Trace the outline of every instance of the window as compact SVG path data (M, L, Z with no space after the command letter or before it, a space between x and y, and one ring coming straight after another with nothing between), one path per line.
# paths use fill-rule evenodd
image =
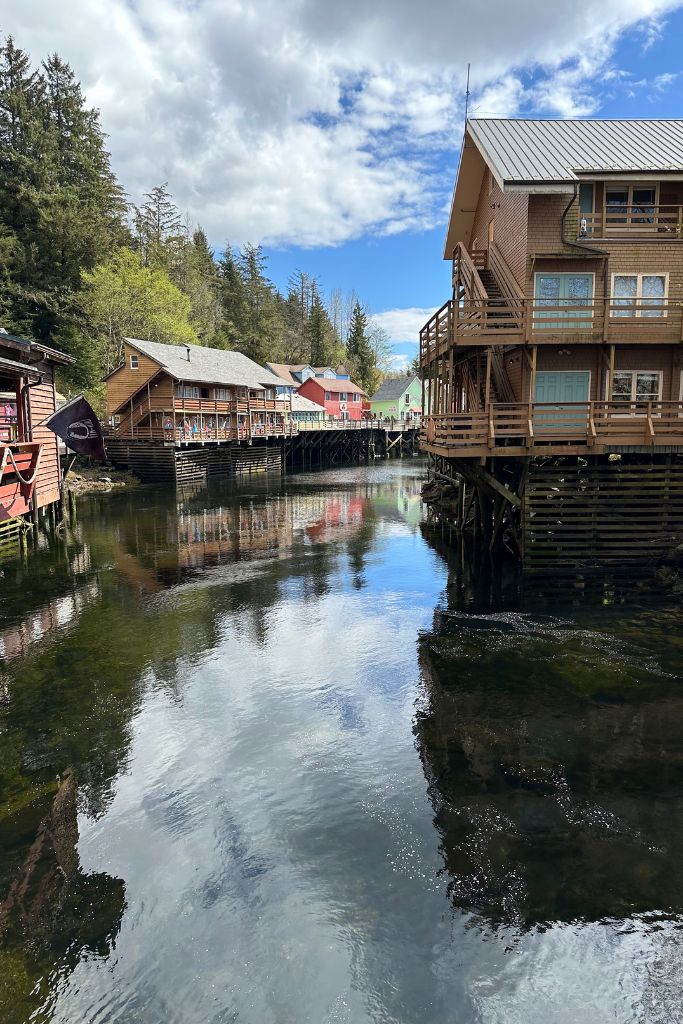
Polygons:
M339 399L342 403L348 401L348 393L344 392L340 392L339 395Z
M130 354L130 368L133 370L137 370L139 367L139 359L138 355Z
M215 388L214 391L214 399L217 401L224 401L228 402L232 400L232 393L230 389L222 388Z
M592 305L594 285L594 274L548 273L535 273L535 295L534 328L539 329L589 329L593 326L592 315ZM566 311L557 308L544 312L543 307L564 307L568 307ZM588 307L588 312L584 313L580 307Z
M406 393L404 397L405 404L408 405L410 404L410 399L411 401L410 394L408 393Z
M201 398L205 400L209 398L209 389L205 387L200 388L200 394Z
M327 391L325 393L325 400L327 401L331 401L332 397L332 396L331 392Z
M638 317L653 318L666 316L666 310L660 307L666 300L668 288L668 274L612 274L612 305L620 308L611 308L611 316L626 318ZM650 309L644 308L648 306L659 307Z
M655 210L657 186L625 185L621 187L606 188L605 193L606 219L608 224L619 224L634 223L638 224L653 223Z
M199 387L191 385L178 384L176 387L176 396L180 398L191 399L198 399L200 396Z
M356 393L354 393L353 396L353 402L357 403L358 402L360 401L360 395Z
M662 384L662 371L615 371L613 377L612 400L616 402L656 402L661 400Z

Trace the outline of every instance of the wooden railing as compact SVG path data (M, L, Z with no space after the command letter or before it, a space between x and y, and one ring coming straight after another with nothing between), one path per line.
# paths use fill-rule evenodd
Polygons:
M452 264L453 286L457 295L462 290L466 296L476 300L487 301L488 295L485 287L479 275L479 270L485 268L487 264L485 250L477 250L470 253L462 243L458 243L454 251Z
M517 302L524 298L523 291L495 242L490 242L487 257L487 266L493 273L500 289L508 302Z
M642 205L634 205L604 206L601 210L591 214L579 213L578 238L643 237L655 236L664 240L683 237L683 205L666 205L648 206Z
M648 402L593 401L580 403L492 403L488 410L468 413L425 416L422 438L426 444L467 454L480 454L516 445L525 448L557 446L567 444L582 446L589 449L599 446L634 446L683 445L683 402L652 401Z
M643 344L677 342L683 340L683 301L633 301L626 299L607 298L576 303L563 302L553 306L537 299L522 299L501 306L487 300L448 301L429 319L420 332L420 357L423 365L455 345L515 345L525 343L542 344L553 340L604 341L627 341L631 339Z

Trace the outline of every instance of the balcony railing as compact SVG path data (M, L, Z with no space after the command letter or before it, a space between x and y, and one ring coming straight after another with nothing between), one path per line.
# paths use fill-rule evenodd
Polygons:
M683 238L683 205L668 205L646 206L642 205L621 205L607 206L597 212L590 214L580 213L578 238L615 238L656 237L665 240Z
M465 300L458 303L449 300L433 315L420 332L421 360L424 365L454 345L513 345L525 343L541 344L558 340L582 342L601 341L652 343L675 342L683 340L683 302L608 298L553 304L537 299L523 299L509 303L489 300Z
M665 402L594 401L578 403L492 403L486 411L426 416L421 439L429 448L447 450L460 456L490 454L494 450L550 448L566 445L582 447L587 450L605 447L683 445L683 402Z

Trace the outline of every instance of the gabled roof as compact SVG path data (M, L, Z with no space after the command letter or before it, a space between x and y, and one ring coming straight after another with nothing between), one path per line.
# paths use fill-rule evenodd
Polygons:
M298 387L302 382L297 379L293 374L300 373L307 368L315 375L323 374L326 370L335 373L335 369L329 366L319 367L314 367L309 364L282 364L267 362L265 366L287 383L290 383Z
M347 379L310 377L300 387L312 383L317 384L322 390L333 392L350 392L359 393L365 396L366 392L362 388L351 380Z
M75 359L67 354L31 339L25 339L10 332L0 327L0 345L19 350L27 356L36 355L48 362L56 362L67 365L75 363Z
M655 175L659 178L683 178L683 120L625 119L621 120L573 119L535 119L475 118L467 121L444 252L444 259L450 259L457 242L470 243L475 213L487 164L502 191L517 191L531 193L571 193L580 181L587 178L636 178Z
M482 153L501 185L550 184L572 184L584 174L641 173L661 172L683 174L683 120L509 119L473 119L468 122L468 133Z
M326 413L325 407L296 392L291 395L291 407L293 412L314 412L325 417Z
M384 381L376 393L372 395L370 401L384 401L393 400L399 398L407 391L414 381L419 379L416 375L411 377L389 378Z
M154 361L165 371L177 380L201 383L247 387L256 390L288 384L271 372L241 353L195 345L172 345L126 338L126 343Z

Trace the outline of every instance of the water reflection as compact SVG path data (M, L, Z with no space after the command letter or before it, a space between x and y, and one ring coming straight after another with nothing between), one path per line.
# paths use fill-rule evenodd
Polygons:
M73 897L57 888L50 930L21 903L0 942L0 1019L9 1024L95 1022L297 1024L490 1024L676 1019L681 987L677 979L680 839L679 612L606 589L592 602L584 588L531 600L505 565L488 577L471 575L468 558L420 527L420 465L397 463L174 494L146 489L82 502L77 531L28 560L5 566L2 596L4 660L0 672L0 900L5 902L34 860L35 841L52 833L55 796L65 779L77 782L78 821L69 812L58 843Z
M571 580L531 587L527 598L513 573L486 574L483 588L467 574L467 555L453 551L446 603L437 608L432 629L418 641L426 697L416 719L416 736L436 816L453 905L481 915L492 925L511 924L524 927L566 921L629 918L635 914L679 914L683 909L683 735L680 610L648 606L638 583L626 594L608 580L594 580L592 587Z

